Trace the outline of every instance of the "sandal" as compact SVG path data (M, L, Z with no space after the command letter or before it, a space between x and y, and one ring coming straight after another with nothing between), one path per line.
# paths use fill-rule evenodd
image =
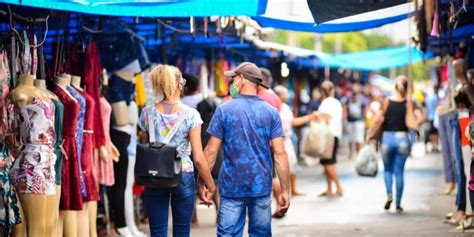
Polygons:
M335 195L332 193L322 192L324 193L319 194L318 197L331 197Z

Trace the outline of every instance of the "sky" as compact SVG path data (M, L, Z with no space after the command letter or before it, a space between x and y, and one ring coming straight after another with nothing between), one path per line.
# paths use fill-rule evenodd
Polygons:
M307 5L307 0L268 0L267 9L265 16L267 16L282 19L287 19L297 21L310 22L314 22L310 11ZM377 28L364 31L367 32L374 31L383 33L391 36L394 41L408 42L409 37L408 33L410 28L408 19L400 22L390 24ZM389 11L383 13L384 17L391 15L398 15L402 9L412 9L415 7L407 5L403 7L396 7L389 9ZM350 17L334 21L331 22L335 23L339 21L360 21L375 14L362 14L358 16ZM415 26L412 22L411 27L411 32L415 32Z

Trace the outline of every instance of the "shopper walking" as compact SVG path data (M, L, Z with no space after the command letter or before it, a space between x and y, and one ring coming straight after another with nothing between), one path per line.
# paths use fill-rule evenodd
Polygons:
M407 78L403 76L399 76L396 80L394 95L384 102L382 108L374 119L376 123L383 121L382 128L383 133L381 143L381 150L384 166L384 179L386 188L387 198L384 209L389 210L393 201L393 195L392 188L394 175L396 182L396 212L402 212L401 202L404 186L404 170L406 160L410 153L413 141L410 137L409 130L406 120L407 113L409 112L407 106L407 100L411 100L409 91ZM417 109L414 112L418 124L422 124L423 116L420 110Z
M242 236L248 209L249 231L249 236L271 236L271 217L272 165L270 142L272 143L275 160L276 171L279 177L282 191L278 200L280 213L285 214L290 204L289 195L289 183L288 160L284 145L284 134L278 111L257 96L258 87L262 86L262 75L260 69L254 64L246 62L241 64L232 71L227 71L225 75L233 78L233 83L230 88L232 100L219 106L215 113L208 130L211 136L205 151L205 156L213 167L219 148L223 143L224 149L224 157L219 177L220 205L217 232L217 236Z
M199 171L200 176L204 181L207 192L206 194L202 193L201 197L205 203L209 204L213 203L210 199L215 190L215 186L210 171L208 164L204 157L201 142L201 127L202 121L199 114L196 110L184 105L180 100L180 96L186 82L182 77L180 71L175 67L164 65L159 65L151 72L149 77L155 92L161 92L164 96L164 100L154 105L145 107L140 118L140 125L141 129L148 131L149 126L155 126L155 136L158 142L164 142L168 133L174 129L176 132L168 144L177 147L178 155L182 160L182 175L180 184L177 188L158 189L146 187L144 193L144 200L150 224L150 232L152 237L168 237L168 214L171 202L171 206L173 221L173 237L189 236L194 205L196 188L194 176L193 161ZM148 116L152 116L153 125L148 124ZM193 160L189 158L192 152ZM176 130L173 126L179 126Z
M349 157L352 158L353 155L357 155L361 148L364 142L365 132L365 116L367 104L366 98L362 93L362 89L359 83L354 83L352 86L352 93L344 107L346 111L348 124L347 125L348 132L350 136L351 140L350 149L350 153Z
M297 191L296 186L296 171L298 164L296 152L292 139L293 131L293 127L302 126L310 121L315 119L316 113L312 113L308 115L295 118L292 112L290 106L286 103L289 94L288 89L283 86L279 85L274 88L275 93L277 94L282 102L280 112L280 116L282 121L282 125L285 133L285 137L284 141L285 149L287 153L290 167L290 188L292 196L296 196L305 195L302 193Z
M342 136L343 128L343 109L341 103L335 98L336 90L335 85L330 81L324 81L321 86L322 101L316 114L316 118L324 121L329 124L331 132L334 137L334 144L332 156L330 159L321 159L320 163L323 165L326 179L327 186L326 191L319 195L322 197L327 196L343 196L343 189L340 183L337 173L335 165L337 161L337 153L339 142ZM332 185L334 182L336 186L336 193L333 192Z

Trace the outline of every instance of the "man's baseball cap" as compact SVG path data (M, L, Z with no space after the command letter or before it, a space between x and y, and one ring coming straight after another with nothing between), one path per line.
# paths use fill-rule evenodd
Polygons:
M261 71L255 64L248 62L244 62L239 65L233 70L229 71L225 71L224 74L227 77L232 77L236 76L241 75L246 79L255 83L258 85L268 89L267 85L262 84L263 80L263 77Z

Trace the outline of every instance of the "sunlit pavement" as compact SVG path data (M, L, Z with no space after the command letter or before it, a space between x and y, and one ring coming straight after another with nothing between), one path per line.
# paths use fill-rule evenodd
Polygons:
M374 178L363 178L356 175L354 168L354 161L341 157L337 167L344 189L344 196L339 198L323 198L317 197L326 188L321 165L302 168L299 173L297 183L301 191L307 195L292 198L292 204L286 217L280 220L273 220L273 236L289 237L298 236L362 236L366 237L375 236L474 236L474 233L451 233L456 228L444 223L444 216L452 207L455 197L442 195L441 192L444 188L442 169L442 159L440 155L425 155L421 145L416 145L413 152L413 157L407 161L405 177L405 190L402 205L405 210L402 214L396 214L393 206L391 212L385 212L383 208L386 197L383 179L383 167L380 162L378 177ZM192 229L192 237L215 236L215 212L214 208L200 207L198 211L200 227Z

